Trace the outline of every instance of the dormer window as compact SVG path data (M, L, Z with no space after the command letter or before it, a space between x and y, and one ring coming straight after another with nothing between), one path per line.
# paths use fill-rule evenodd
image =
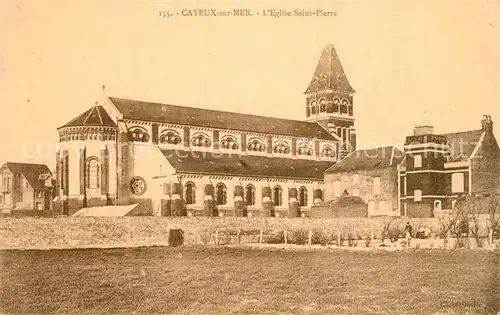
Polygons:
M323 157L330 158L334 158L335 156L335 150L330 146L325 146L322 148L321 155Z
M191 141L192 146L197 147L210 147L211 145L211 141L209 137L206 134L200 133L196 134L195 134Z
M290 147L284 142L278 142L278 143L274 145L273 150L274 153L279 154L289 154L290 152Z
M146 130L138 127L137 127L130 130L128 135L129 141L140 142L149 142L150 137L149 136Z
M221 149L230 150L237 150L239 149L239 145L238 142L235 137L231 136L227 136L223 137L220 143L220 145Z
M313 152L313 150L311 146L307 143L303 143L301 144L300 144L298 149L297 151L298 155L308 156L312 156Z
M247 147L248 151L260 152L264 152L266 150L266 146L260 139L254 138L255 139L251 139Z
M160 136L160 143L163 144L171 144L175 145L180 144L182 140L181 139L180 135L177 132L173 131L169 131L164 133Z

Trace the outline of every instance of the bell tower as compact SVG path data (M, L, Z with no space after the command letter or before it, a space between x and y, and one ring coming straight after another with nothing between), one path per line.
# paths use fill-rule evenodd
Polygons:
M306 121L317 122L330 132L337 135L341 140L340 155L342 157L356 149L356 136L354 126L353 95L355 92L348 81L342 66L338 55L332 43L328 44L323 50L310 84L304 93L306 97Z

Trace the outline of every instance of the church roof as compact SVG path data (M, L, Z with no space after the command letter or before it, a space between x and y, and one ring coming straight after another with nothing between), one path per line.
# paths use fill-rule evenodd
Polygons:
M14 174L22 174L26 179L30 185L34 189L40 189L44 188L43 185L43 180L40 179L40 176L46 174L52 174L48 167L44 164L24 163L11 162L7 162L2 166L7 168Z
M404 152L393 146L388 146L371 149L357 150L347 156L336 164L327 169L325 173L333 173L380 168L384 168L392 166L396 166L404 159Z
M327 140L336 140L334 136L315 122L310 122L269 117L199 108L179 106L110 97L111 102L115 105L122 114L125 119L131 119L196 126L235 130L245 131L258 133L271 134L309 138L317 138Z
M469 131L444 134L442 135L446 137L446 141L452 150L449 162L465 161L470 158L474 150L479 143L483 130L473 130Z
M61 127L86 126L104 126L115 127L116 125L115 123L107 113L103 106L98 106L96 105L91 108L75 118L63 126Z
M329 44L324 49L318 63L312 79L305 93L305 94L312 93L316 91L330 88L331 89L342 91L349 93L353 93L355 92L349 83L340 61L339 57L333 45L334 44Z
M177 172L196 173L239 176L260 176L269 177L323 180L324 171L334 163L326 161L314 161L303 159L279 158L274 157L232 154L216 154L208 152L200 152L176 150L162 150L162 152L176 170Z

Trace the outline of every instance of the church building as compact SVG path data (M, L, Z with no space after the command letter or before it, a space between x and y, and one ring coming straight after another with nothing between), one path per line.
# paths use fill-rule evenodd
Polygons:
M305 120L292 120L157 103L106 96L103 87L103 94L94 106L59 128L59 148L56 159L56 197L53 204L58 214L70 215L82 208L109 205L127 205L137 203L143 213L159 216L268 216L293 217L306 215L312 205L322 202L324 198L324 171L356 149L356 136L354 127L353 90L348 81L334 47L330 44L324 48L310 83L305 92Z

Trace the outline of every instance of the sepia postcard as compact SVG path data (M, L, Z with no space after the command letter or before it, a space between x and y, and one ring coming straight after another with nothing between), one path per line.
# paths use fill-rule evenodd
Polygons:
M469 1L227 0L173 0L167 1L119 0L4 0L0 2L0 132L3 136L0 147L0 313L10 314L500 314L500 1Z

